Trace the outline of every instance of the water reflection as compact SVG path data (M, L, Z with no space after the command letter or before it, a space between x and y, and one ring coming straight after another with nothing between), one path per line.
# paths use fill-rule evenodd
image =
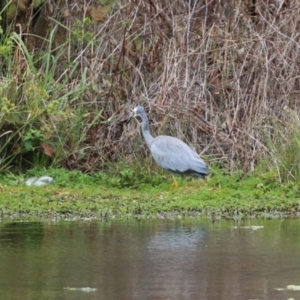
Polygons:
M205 299L279 299L298 298L300 291L276 290L291 285L299 285L300 245L300 220L250 220L239 223L226 221L216 222L191 220L179 221L136 221L93 222L27 223L8 223L0 224L0 281L1 299L56 299ZM257 230L251 229L251 225L263 226Z
M27 248L38 247L40 246L44 237L43 223L39 222L28 222L24 223L16 222L6 223L1 226L0 237L0 246L5 247L14 248L26 246Z
M205 240L205 229L198 225L183 226L181 223L177 224L172 223L147 239L141 259L140 263L143 267L141 268L136 280L137 286L135 293L135 299L143 299L143 295L148 295L149 299L197 299L201 288L199 284L199 276L201 272L199 268L199 260Z
M164 230L158 232L149 238L145 245L146 248L150 251L169 251L180 250L184 251L188 250L195 249L204 237L204 231L201 227L197 226L186 227L180 226L176 226L169 224L169 228L164 228Z

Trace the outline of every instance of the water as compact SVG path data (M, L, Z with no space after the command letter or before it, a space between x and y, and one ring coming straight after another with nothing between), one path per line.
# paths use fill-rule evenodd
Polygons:
M300 220L278 220L264 220L246 221L239 223L232 221L220 221L216 222L195 220L175 221L152 221L70 222L46 223L37 222L17 223L0 223L0 299L28 300L93 299L248 299L300 299L300 291L285 290L288 285L300 285ZM262 227L244 227L253 225Z

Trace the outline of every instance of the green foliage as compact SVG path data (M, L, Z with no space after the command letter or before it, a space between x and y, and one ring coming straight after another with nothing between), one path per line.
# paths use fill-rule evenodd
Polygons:
M23 152L33 151L40 144L43 139L43 135L41 131L36 129L30 129L26 131L23 136Z
M109 177L116 178L113 174L106 173L107 177L103 177L103 173L97 173L89 175L76 171L67 171L63 169L50 169L37 168L29 170L25 175L0 175L0 211L3 215L26 213L30 216L35 215L41 216L70 215L85 217L101 217L120 216L154 217L161 216L168 217L203 216L213 218L232 218L239 219L249 216L275 217L288 215L295 216L300 214L299 200L300 196L300 182L292 182L279 184L274 173L250 173L242 178L239 173L231 175L223 175L220 169L212 173L206 181L194 178L190 180L180 180L179 189L170 190L170 181L165 184L155 186L151 183L141 183L138 189L132 188L132 182L138 179L134 169L122 169L122 174L118 177L123 180L116 183L108 180ZM42 176L47 175L54 178L53 186L37 187L28 187L21 183L25 178ZM165 178L160 177L160 183L165 182Z
M121 188L130 187L134 185L135 179L135 172L131 169L128 168L121 170L119 176L116 178L112 178L111 180L111 184L114 186Z
M0 99L0 103L1 113L0 115L3 119L4 115L5 117L9 117L9 114L13 112L14 111L16 107L14 103L10 102L7 98L8 97L4 97Z
M5 58L7 62L11 57L13 48L13 42L11 38L12 37L6 36L3 37L3 30L0 25L0 34L2 37L2 39L0 39L1 44L0 45L0 56L1 58ZM1 18L0 20L1 22Z
M39 177L45 175L49 176L54 178L54 185L60 187L65 187L82 188L92 186L99 184L99 181L97 181L96 177L91 176L83 173L77 170L68 171L64 169L60 168L51 168L47 169L41 168L33 168L26 172L26 178L33 177Z
M265 161L265 163L261 161L262 166L264 163L270 171L278 173L276 174L280 182L287 182L296 180L300 178L300 155L299 157L300 149L300 119L296 111L286 108L285 109L283 114L284 118L283 121L278 121L274 120L273 123L272 131L264 132L266 143L269 149L269 155Z
M36 167L28 170L25 174L25 178L38 177L45 175L53 177L55 180L54 185L61 187L76 187L76 188L102 185L107 187L123 189L125 188L136 189L142 189L147 186L156 187L162 186L163 182L168 187L171 183L171 176L167 177L168 180L164 177L157 174L152 174L141 170L136 167L132 168L121 166L120 164L115 166L116 169L105 172L103 171L90 174L86 174L76 170L69 171L62 168L50 168ZM14 180L17 182L24 180L24 176L19 177L17 176L7 175L3 177L3 181L6 177L10 180Z
M0 172L12 164L22 166L22 154L26 153L26 161L32 164L57 165L75 152L80 152L79 145L85 137L82 133L82 127L87 123L83 114L87 112L78 100L75 105L71 100L80 98L89 87L85 83L86 77L82 76L81 81L76 88L68 90L60 85L69 80L68 74L61 77L61 84L57 84L55 79L61 66L61 57L65 52L64 48L57 49L56 56L51 55L51 51L41 52L38 57L35 52L29 51L21 38L14 34L0 46L0 56L10 57L11 46L12 41L18 46L26 58L27 64L25 69L17 64L13 69L8 69L10 73L0 79L0 89L1 95L0 104L0 152L2 156L0 160ZM71 72L77 68L78 64L70 62ZM48 152L42 147L42 143L51 148ZM49 36L49 47L51 48L53 35Z
M164 181L162 177L154 174L149 173L140 169L136 166L133 168L125 167L120 164L107 172L109 173L102 172L96 173L100 180L109 186L119 188L124 188L139 189L146 185L150 185L154 187L161 185Z
M92 22L90 18L89 17L85 17L83 21L79 20L77 20L74 24L74 26L72 32L72 39L71 37L72 43L81 43L85 44L90 43L93 37L93 33L91 28Z

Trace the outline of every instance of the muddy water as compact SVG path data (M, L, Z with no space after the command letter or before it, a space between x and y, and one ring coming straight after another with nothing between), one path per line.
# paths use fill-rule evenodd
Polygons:
M175 221L121 221L99 222L94 221L68 222L30 222L0 223L0 299L44 300L77 299L252 299L300 299L300 291L295 290L300 286L300 220L261 220L236 222L232 221L220 221L216 222L195 220Z

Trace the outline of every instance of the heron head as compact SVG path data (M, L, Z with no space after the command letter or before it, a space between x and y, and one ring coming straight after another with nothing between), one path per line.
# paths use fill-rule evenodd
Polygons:
M146 113L143 107L139 106L138 106L134 108L133 111L133 117L140 117L142 118L146 116Z

